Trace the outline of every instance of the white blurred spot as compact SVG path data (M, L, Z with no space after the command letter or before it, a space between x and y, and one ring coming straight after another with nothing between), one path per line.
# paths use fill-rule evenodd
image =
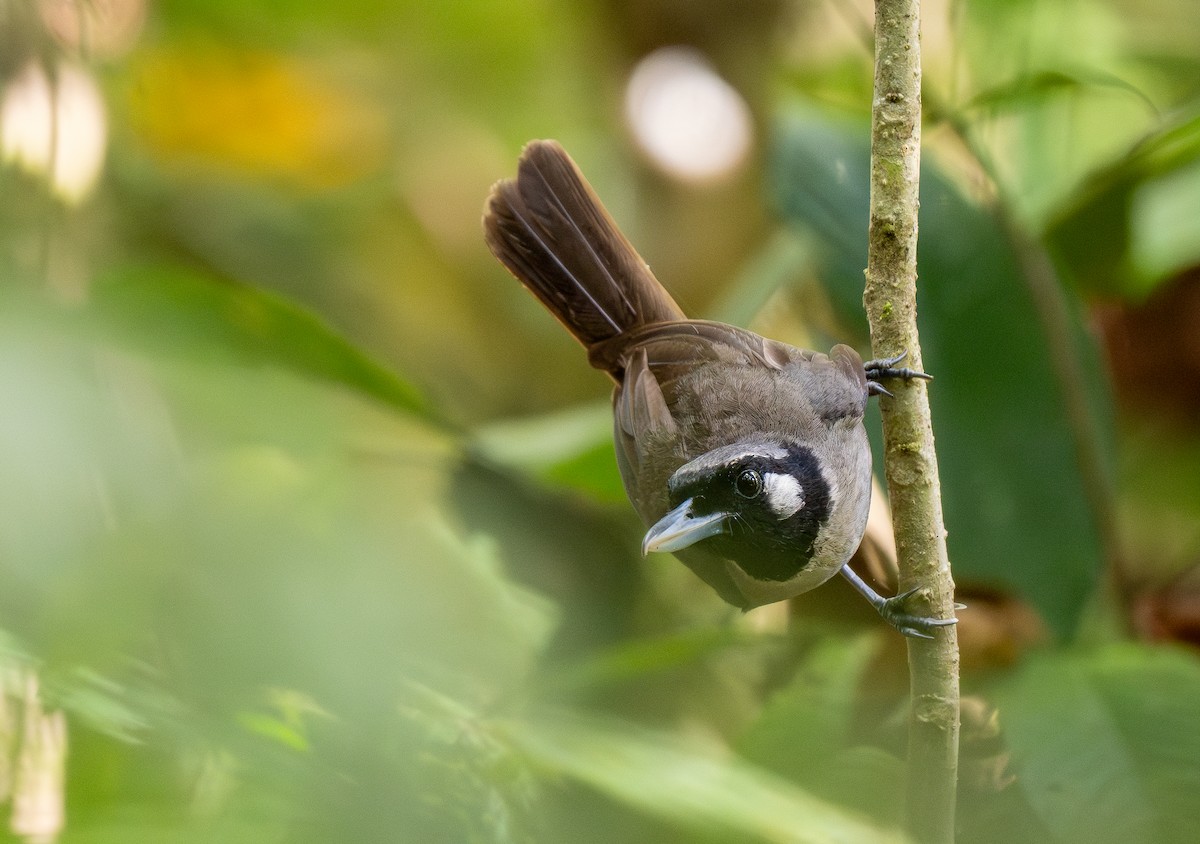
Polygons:
M62 65L57 70L57 84L53 86L44 69L38 63L32 62L5 87L0 105L0 152L5 162L14 162L35 175L49 175L53 190L67 203L76 204L88 194L98 179L105 158L107 125L104 103L96 84L86 72L72 65Z
M65 786L67 751L67 728L64 714L60 711L44 712L36 675L30 674L27 678L21 719L23 727L13 780L11 831L30 844L52 844L57 841L65 822Z
M681 47L668 47L657 50L640 60L630 77L625 96L626 114L638 143L659 166L678 177L693 181L711 180L732 172L745 158L751 145L752 129L749 109L740 94L721 77L698 51Z

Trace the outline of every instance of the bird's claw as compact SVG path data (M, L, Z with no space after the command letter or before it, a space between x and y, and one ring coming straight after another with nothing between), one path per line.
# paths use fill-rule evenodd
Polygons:
M882 379L897 378L907 381L914 379L932 380L932 376L926 373L909 368L895 366L908 356L909 352L905 351L894 357L868 361L864 366L866 377L868 381L868 390L871 395L879 394L893 396L890 392L879 383Z
M919 589L913 589L890 598L881 599L876 608L882 618L904 635L915 638L933 639L932 633L938 628L950 626L958 623L956 618L943 619L917 615L907 612L907 601L919 591ZM965 605L955 604L956 609L965 609Z
M855 573L847 563L841 568L840 573L858 592L870 602L882 618L904 635L915 638L932 639L934 630L958 623L956 618L942 619L916 615L907 611L907 602L920 591L919 587L889 598L882 597ZM955 610L966 609L965 605L954 603Z

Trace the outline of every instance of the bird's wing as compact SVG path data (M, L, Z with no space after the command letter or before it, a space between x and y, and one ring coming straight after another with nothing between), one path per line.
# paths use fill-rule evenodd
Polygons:
M641 350L625 365L622 383L614 392L614 428L618 466L630 496L635 502L643 501L639 486L642 469L646 466L647 455L673 441L678 434L678 427L659 383L649 365L646 350Z
M648 365L660 382L672 381L684 372L702 364L716 362L781 370L797 360L810 360L817 354L764 338L750 331L723 323L699 320L681 320L671 322L643 325L591 348L590 357L593 366L616 372L625 369L630 361L643 352L647 355Z
M628 437L629 462L635 466L659 433L674 435L680 427L673 415L682 396L677 390L684 378L703 366L718 365L725 370L741 368L786 372L823 421L830 424L844 418L861 418L867 399L866 380L861 359L850 346L836 345L828 355L801 349L722 323L692 320L642 326L591 348L593 365L616 373L625 386L617 391L614 407L618 432Z
M623 385L615 395L614 410L623 474L626 467L641 468L647 453L655 450L657 444L674 438L678 432L678 425L672 414L672 388L679 379L698 368L711 363L780 370L798 357L810 357L814 354L763 338L751 332L721 323L701 321L677 321L642 326L591 348L593 365L617 374Z

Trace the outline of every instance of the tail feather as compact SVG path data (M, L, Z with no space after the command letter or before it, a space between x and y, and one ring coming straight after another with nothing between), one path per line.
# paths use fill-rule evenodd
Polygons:
M566 152L555 141L535 141L526 146L519 163L517 179L497 182L488 200L484 217L485 240L494 254L586 348L645 324L685 319L684 314L623 235Z

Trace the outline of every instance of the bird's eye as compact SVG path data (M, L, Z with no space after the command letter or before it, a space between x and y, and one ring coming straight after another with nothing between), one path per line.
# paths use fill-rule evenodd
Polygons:
M751 499L757 497L761 492L763 488L763 480L761 475L757 471L751 470L743 470L736 479L735 486L736 492L743 497Z

